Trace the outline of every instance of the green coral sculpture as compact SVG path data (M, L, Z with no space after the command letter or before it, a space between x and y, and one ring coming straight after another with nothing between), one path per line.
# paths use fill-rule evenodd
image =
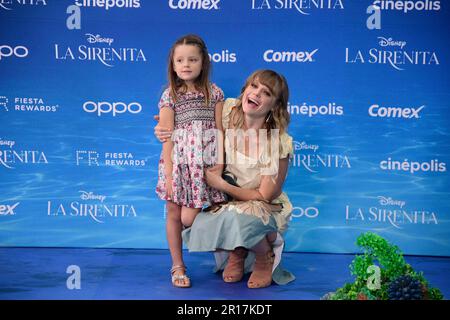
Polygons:
M386 240L373 232L368 232L360 235L357 239L357 245L363 249L363 254L357 255L350 265L351 274L357 277L353 283L347 283L342 287L331 293L325 295L323 299L330 300L389 300L393 299L404 300L420 299L431 300L442 300L443 296L439 289L430 287L422 273L415 272L411 266L405 261L402 253L397 246L391 244Z

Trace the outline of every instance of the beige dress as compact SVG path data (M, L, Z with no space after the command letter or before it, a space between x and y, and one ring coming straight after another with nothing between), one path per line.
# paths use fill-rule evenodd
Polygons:
M293 156L293 150L292 137L283 132L279 138L279 151L270 153L266 147L259 151L259 159L253 158L235 150L235 147L229 134L225 134L225 146L227 161L226 172L232 175L239 187L247 189L257 189L261 182L261 174L266 168L266 174L271 172L267 165L271 160L276 164L272 168L275 179L278 168L276 167L277 159L268 160L266 156L269 154L281 159ZM256 200L246 201L233 201L229 202L213 213L219 213L227 209L235 209L239 213L244 213L254 215L260 217L266 224L270 215L275 218L279 232L283 234L286 230L292 211L292 205L284 191L282 194L270 203ZM222 122L224 130L230 127L230 119L231 113L236 104L236 99L227 99L224 104L222 115Z
M200 212L195 219L191 227L183 231L183 239L190 251L198 252L207 251L214 252L216 263L215 271L221 270L225 267L229 251L239 247L252 248L270 233L277 233L276 239L272 244L275 255L273 270L273 280L278 284L285 284L295 279L291 273L283 269L281 265L281 258L284 245L283 234L286 230L292 210L292 206L286 194L282 193L279 197L271 202L253 200L249 201L232 201L221 205L213 210ZM278 160L289 157L292 153L292 138L285 133L278 137L279 147L269 155L262 150L258 153L259 157L254 159L234 150L233 142L226 134L225 143L225 149L227 157L226 173L232 176L241 188L257 189L261 182L261 174L268 175L275 178L278 171L277 166ZM224 104L222 117L224 130L229 128L230 114L236 102L234 99L227 99ZM251 271L254 263L254 254L250 251L245 263L245 272ZM276 161L267 161L267 157L273 157ZM267 163L274 163L274 167Z

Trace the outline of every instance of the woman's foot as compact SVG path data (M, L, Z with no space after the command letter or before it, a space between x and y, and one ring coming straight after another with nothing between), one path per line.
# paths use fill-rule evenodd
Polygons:
M171 267L171 278L172 284L174 287L183 288L187 288L191 287L190 279L189 278L186 274L186 267L183 265L176 265Z
M248 253L248 250L242 247L239 247L229 253L228 262L223 272L223 280L228 283L237 282L241 280L244 274L244 267L245 259Z
M275 256L272 250L262 254L255 253L255 261L252 274L249 279L247 284L249 288L262 288L270 286L272 282L272 270Z

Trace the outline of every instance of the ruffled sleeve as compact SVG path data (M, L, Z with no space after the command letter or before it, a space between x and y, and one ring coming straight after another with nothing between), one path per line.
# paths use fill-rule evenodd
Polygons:
M215 84L213 83L212 82L211 87L213 99L214 100L217 102L221 102L224 101L224 94L222 89Z
M280 137L280 150L279 155L280 159L286 158L289 157L289 158L293 156L293 140L291 136L284 132Z
M170 91L168 87L163 93L158 104L158 108L161 109L165 107L170 107L168 108L174 109L174 104L169 92Z
M227 98L224 103L224 105L222 111L222 125L224 129L228 129L231 115L232 108L236 105L237 99L233 98Z

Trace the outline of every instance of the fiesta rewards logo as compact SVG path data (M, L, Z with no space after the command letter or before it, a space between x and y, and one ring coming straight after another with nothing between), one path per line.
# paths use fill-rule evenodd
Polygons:
M79 191L80 195L80 201L73 201L69 203L56 202L51 200L47 201L47 216L53 216L88 217L98 223L104 223L104 219L117 219L136 218L137 214L134 205L119 203L121 204L113 203L105 203L107 197L103 195L98 195L91 192L83 191Z
M46 103L43 98L39 97L15 97L12 99L14 102L14 107L12 110L16 111L25 112L55 112L59 109L59 105L55 105ZM0 106L3 106L4 110L9 111L8 104L9 99L5 96L0 96Z
M137 158L133 153L127 152L107 152L101 153L92 150L88 151L84 150L76 150L76 165L79 166L83 165L92 166L105 166L112 167L110 166L127 167L142 167L146 165L146 160Z
M134 47L115 47L111 45L115 42L115 39L87 33L86 35L85 33L87 45L80 45L75 48L68 46L60 47L60 44L54 44L55 52L55 59L62 61L72 61L76 60L81 61L98 61L108 67L112 67L117 63L133 63L146 62L147 60L142 49Z
M406 50L406 41L396 40L390 38L378 37L378 42L379 48L371 48L368 50L353 50L350 48L345 48L345 62L348 64L363 64L367 63L372 64L377 64L388 65L397 70L402 71L407 65L420 65L424 66L439 65L438 55L432 50Z

